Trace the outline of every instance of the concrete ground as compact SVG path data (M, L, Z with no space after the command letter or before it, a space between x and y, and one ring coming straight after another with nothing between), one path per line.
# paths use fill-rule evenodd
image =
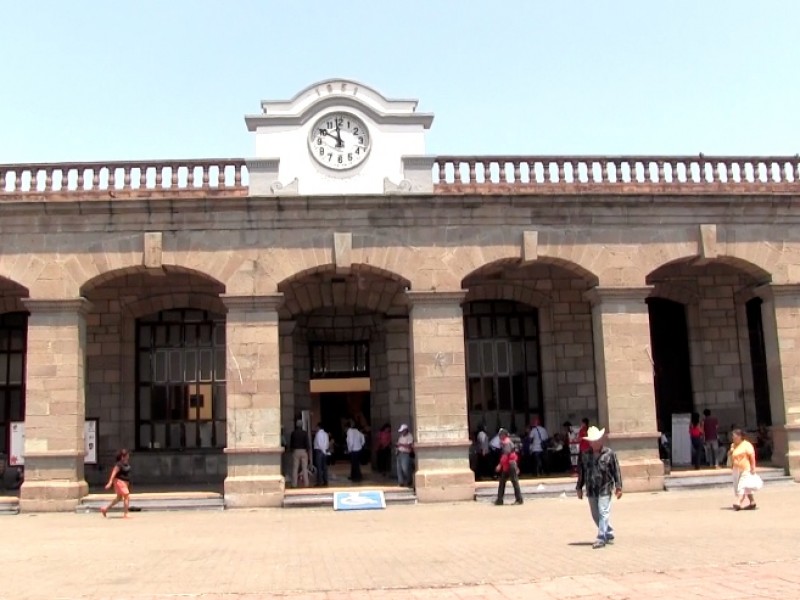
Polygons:
M366 598L395 599L592 599L799 598L800 590L800 485L781 483L758 494L759 510L734 512L726 489L627 495L613 505L613 522L619 534L616 545L593 551L594 530L586 503L573 497L530 500L525 505L497 507L484 503L445 505L390 506L387 510L340 513L327 509L285 509L214 512L140 512L125 522L116 513L104 520L98 513L1 516L2 538L0 557L5 573L0 598L181 599L248 600L278 598L326 600Z

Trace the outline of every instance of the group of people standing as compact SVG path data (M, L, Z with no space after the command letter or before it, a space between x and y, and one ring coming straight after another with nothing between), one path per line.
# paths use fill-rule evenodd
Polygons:
M324 487L329 485L329 466L333 452L333 441L322 423L318 423L311 443L308 434L303 428L302 420L297 420L294 430L289 439L289 450L291 454L291 486L311 485L310 478L309 460L313 460L313 471L316 486ZM349 421L345 435L346 452L350 465L349 480L356 483L363 481L362 465L369 463L369 457L366 437L353 421ZM414 441L407 424L402 424L398 430L398 438L395 446L397 479L400 486L412 487L413 481ZM392 443L391 428L389 424L385 424L378 433L376 458L378 472L385 477L391 476L391 463Z

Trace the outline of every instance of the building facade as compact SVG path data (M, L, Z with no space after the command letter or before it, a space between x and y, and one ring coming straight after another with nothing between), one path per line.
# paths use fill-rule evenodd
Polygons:
M21 510L72 510L92 485L103 481L119 447L134 449L137 482L224 481L226 506L280 506L284 493L281 437L304 411L333 423L353 417L368 431L410 422L416 443L415 490L419 501L472 500L476 484L469 464L470 433L480 424L520 431L537 415L551 428L586 417L607 428L631 490L664 489L657 439L674 414L711 409L725 426L770 426L775 448L773 460L800 481L800 163L797 157L446 157L425 155L424 139L434 116L417 112L414 100L391 100L355 81L331 80L310 86L289 101L263 102L261 113L245 118L257 146L254 159L0 165L0 432L8 454L11 424L24 422L25 479L20 496ZM85 465L84 424L97 418L98 465Z

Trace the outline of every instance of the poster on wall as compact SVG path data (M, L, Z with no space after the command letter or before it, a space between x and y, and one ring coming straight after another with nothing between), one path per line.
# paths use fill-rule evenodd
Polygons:
M9 466L24 466L24 454L25 426L24 422L12 422L10 433L10 447ZM84 448L85 452L84 461L85 464L97 464L97 443L98 423L98 419L87 419L84 424Z
M86 419L84 426L84 440L85 452L84 463L95 465L97 464L97 445L98 423L98 419Z
M9 466L24 466L24 461L23 453L24 447L24 440L25 436L24 431L24 422L11 422L10 437L9 460Z
M685 466L691 464L691 442L689 432L691 414L688 413L672 414L672 437L671 462L673 466Z

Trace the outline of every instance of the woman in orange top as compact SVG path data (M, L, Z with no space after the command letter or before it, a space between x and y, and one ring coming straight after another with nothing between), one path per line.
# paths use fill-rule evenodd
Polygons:
M746 440L741 429L733 429L732 434L732 442L729 455L732 466L734 489L737 499L737 503L733 505L733 509L738 511L742 509L751 510L757 509L753 492L761 486L751 487L757 485L752 480L756 473L756 458L754 448L750 442ZM750 503L746 506L742 506L746 495Z

